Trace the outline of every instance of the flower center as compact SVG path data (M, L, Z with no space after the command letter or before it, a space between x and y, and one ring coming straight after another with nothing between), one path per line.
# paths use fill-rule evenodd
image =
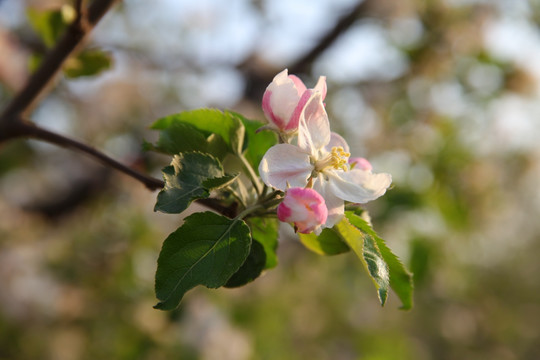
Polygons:
M338 170L339 169L346 171L348 170L348 158L350 157L350 153L344 151L344 149L340 146L338 147L332 147L331 152L321 159L316 161L314 170L318 172L322 172L326 169L331 168Z

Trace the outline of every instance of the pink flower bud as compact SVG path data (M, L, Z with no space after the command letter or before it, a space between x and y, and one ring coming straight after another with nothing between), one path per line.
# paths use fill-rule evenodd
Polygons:
M306 234L314 231L318 235L322 230L321 226L325 224L328 215L328 211L323 197L313 189L296 187L288 189L283 200L279 205L277 209L277 216L280 221L285 222L294 223L295 231Z
M370 171L372 170L372 166L368 160L364 158L360 157L351 157L353 158L349 158L349 163L352 169L353 168L358 169L366 171Z
M314 89L307 89L301 80L294 75L288 75L287 68L274 77L273 81L267 88L263 96L262 105L263 110L271 128L286 133L291 133L296 131L298 127L299 119L303 109L313 93L317 91L321 92L323 99L326 94L326 77L320 77L318 82Z

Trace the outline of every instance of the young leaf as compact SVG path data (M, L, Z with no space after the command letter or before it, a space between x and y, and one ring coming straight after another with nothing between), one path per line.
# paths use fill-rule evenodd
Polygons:
M341 237L339 233L333 229L325 228L318 237L315 233L305 234L298 234L300 240L305 247L320 255L335 255L343 253L350 251L350 249Z
M65 63L63 67L64 74L69 78L75 78L85 76L93 76L111 67L112 63L112 58L110 54L101 50L93 49L95 50L84 50L74 58L69 58Z
M164 242L159 256L155 282L156 296L160 302L154 308L164 310L171 310L177 307L184 294L189 290L198 285L203 285L209 288L217 288L225 285L231 276L236 273L245 261L250 251L251 239L248 226L241 220L232 220L211 212L196 213L186 218L184 224L174 232L170 234Z
M369 238L374 241L389 269L390 277L390 285L400 299L402 303L401 309L406 310L411 309L413 305L413 278L411 273L404 266L396 255L392 253L385 243L372 229L365 220L351 212L346 212L346 216L350 223L357 228L364 234L365 238Z
M54 45L59 37L68 25L63 15L61 8L42 11L31 8L27 9L27 17L31 26L42 39L46 46L50 48Z
M219 135L224 141L229 151L235 154L239 154L242 152L245 129L240 119L234 113L224 112L214 109L197 109L199 110L188 111L172 115L159 119L152 126L152 128L162 130L167 129L177 123L183 123L192 125L205 134L205 136L210 136L213 134Z
M274 268L277 264L277 257L276 253L278 245L278 227L279 225L277 219L263 218L249 218L247 221L250 227L252 236L253 239L262 244L265 254L266 261L264 269Z
M258 242L258 241L252 240L250 252L245 262L240 268L227 282L224 286L228 288L231 288L243 286L259 277L266 264L266 254L263 246Z
M333 227L338 231L343 239L356 254L359 257L373 282L378 292L380 303L384 306L388 295L389 283L390 280L388 267L379 251L373 238L362 233L345 218Z
M211 189L220 187L234 180L234 177L229 176L225 176L221 165L219 161L210 155L196 152L177 154L173 159L172 165L165 167L162 172L164 176L165 186L158 195L156 204L154 210L166 213L180 213L186 209L193 200L208 197Z

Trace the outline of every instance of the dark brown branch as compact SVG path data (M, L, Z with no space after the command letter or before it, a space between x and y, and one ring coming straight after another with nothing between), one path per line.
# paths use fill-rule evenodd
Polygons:
M73 150L79 151L88 155L96 159L105 165L121 172L131 177L145 185L149 190L158 190L164 187L164 181L142 174L135 170L130 168L97 150L85 144L64 136L39 127L32 123L19 119L10 126L14 138L21 137L25 137L43 141ZM211 198L197 200L198 203L223 215L233 218L236 216L236 203L228 207L221 204L219 200ZM0 133L0 142L2 137Z
M77 18L68 28L66 32L56 45L47 55L39 68L29 79L26 85L10 102L0 117L0 142L22 137L34 138L64 147L77 150L87 154L97 159L106 165L124 173L143 183L146 187L152 190L163 188L163 181L142 174L120 163L88 145L36 126L30 122L22 120L22 114L28 111L31 106L39 96L43 94L48 85L60 69L65 61L76 48L81 45L85 37L117 0L94 0L88 8L84 8L85 0L77 0L75 4L77 9Z
M34 102L43 92L70 55L82 42L85 37L115 2L117 0L94 0L86 11L79 12L77 18L68 28L64 35L50 52L46 56L41 65L29 79L25 86L12 100L8 105L0 118L0 122L9 122L16 121L17 116L28 110Z
M22 136L39 140L54 144L62 147L79 151L88 155L98 160L104 164L129 176L144 184L148 189L152 190L161 189L164 185L163 181L140 173L137 171L132 169L97 150L85 144L75 140L39 127L31 123L20 120L16 124L17 132Z

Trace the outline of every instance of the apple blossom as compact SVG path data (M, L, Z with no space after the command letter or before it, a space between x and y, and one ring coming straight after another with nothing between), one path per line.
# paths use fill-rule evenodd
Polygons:
M328 211L323 197L313 189L296 187L287 190L284 198L277 208L277 216L280 221L285 222L294 223L295 231L302 233L309 233L314 232L318 235L322 230L321 226L326 223Z
M290 186L312 188L324 198L329 213L324 227L331 227L343 217L344 211L344 202L363 203L373 200L383 195L391 183L391 175L384 173L377 174L361 167L351 167L349 163L349 147L346 141L339 135L330 131L329 121L322 100L322 94L314 91L300 114L297 145L289 144L277 144L270 148L263 157L259 166L259 172L264 183L269 186L284 191Z
M300 115L312 93L317 91L321 93L323 98L326 96L326 78L321 76L313 89L308 89L300 79L294 75L288 75L287 68L275 76L263 95L262 106L265 115L269 122L268 129L276 130L281 133L291 134L297 131Z

